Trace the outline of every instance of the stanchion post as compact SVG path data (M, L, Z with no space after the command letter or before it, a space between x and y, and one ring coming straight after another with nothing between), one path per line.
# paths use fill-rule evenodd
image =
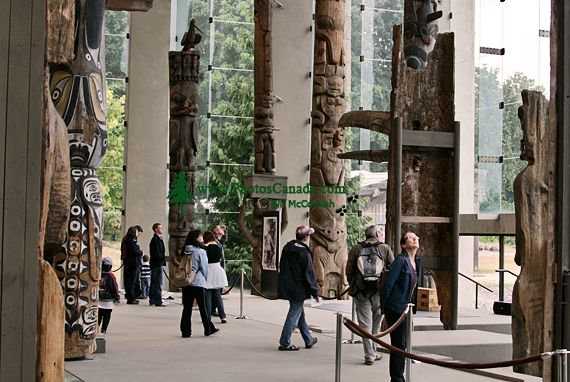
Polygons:
M555 352L558 356L556 361L557 363L558 369L558 373L557 381L560 382L568 382L568 376L569 372L568 367L568 353L567 349L561 349L563 350L558 350Z
M341 342L344 344L358 344L362 343L362 340L355 340L354 334L355 333L351 331L351 336L350 340L345 340ZM352 312L351 319L352 321L356 321L355 301L353 297L352 300Z
M240 312L239 316L236 316L235 319L247 319L250 317L245 316L243 313L243 296L244 284L245 272L243 268L241 268L240 271Z
M412 342L413 320L413 308L414 304L409 303L408 306L408 311L406 323L406 351L411 354L412 351ZM411 373L412 375L411 369L412 363L411 358L407 357L406 360L406 381L411 382L412 380Z
M336 339L336 343L335 366L335 382L340 382L341 374L341 364L342 332L343 316L341 312L337 312Z

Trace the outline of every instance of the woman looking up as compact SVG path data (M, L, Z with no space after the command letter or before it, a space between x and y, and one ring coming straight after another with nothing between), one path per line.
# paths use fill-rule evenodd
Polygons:
M418 280L421 280L422 272L420 258L416 256L419 249L419 238L414 232L407 232L400 240L401 252L391 265L383 287L381 293L381 307L389 326L392 326L400 317L410 302L415 303ZM389 364L390 376L392 382L405 382L404 376L405 360L403 356L391 351ZM406 346L406 321L403 321L390 335L392 345L400 349L405 350Z

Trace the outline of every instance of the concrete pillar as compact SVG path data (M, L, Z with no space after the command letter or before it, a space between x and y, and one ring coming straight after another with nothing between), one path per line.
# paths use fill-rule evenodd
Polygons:
M474 174L475 108L474 74L475 68L475 6L473 1L451 0L444 3L442 8L443 16L439 23L441 31L449 30L455 33L455 119L461 123L461 135L460 156L461 168L459 176L460 188L460 197L459 206L460 214L474 214L474 195L475 183ZM473 272L474 237L460 237L459 248L459 272L471 276ZM459 293L458 306L473 308L473 301L475 290L474 284L459 276Z
M274 7L273 12L272 52L274 93L283 99L283 102L276 102L274 106L274 120L277 130L275 134L276 167L277 175L288 176L288 185L304 185L309 182L309 174L311 127L309 119L311 111L312 97L312 77L308 76L313 69L313 58L314 28L310 28L313 24L312 15L314 6L313 1L280 0L283 8ZM308 209L300 208L288 208L289 224L281 239L281 246L288 241L294 239L294 229L301 224L308 224ZM289 196L289 200L309 200L310 195L298 194Z
M124 198L125 217L124 222L124 230L133 225L142 225L144 232L138 241L144 252L148 254L148 245L152 236L152 224L157 221L167 227L167 206L168 185L167 181L169 94L168 52L170 47L170 30L171 10L170 1L155 1L152 10L142 13L131 13L129 64L128 101L125 158L126 168Z

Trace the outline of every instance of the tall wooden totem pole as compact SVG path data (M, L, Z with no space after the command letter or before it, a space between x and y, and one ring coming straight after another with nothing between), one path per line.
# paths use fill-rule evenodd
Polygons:
M51 101L67 130L65 135L51 136L44 139L65 139L68 158L59 158L50 187L51 192L47 217L44 256L53 265L63 289L65 312L65 358L81 358L95 351L95 338L97 326L98 284L101 272L103 208L101 188L96 172L104 156L107 145L104 32L104 19L106 2L113 10L148 10L152 5L152 1L78 0L70 7L61 2L55 5L63 15L74 19L74 27L67 32L74 43L73 52L69 60L51 61L49 71L49 89ZM68 174L64 174L67 160L70 166ZM56 33L66 34L65 30L59 29ZM62 142L58 142L60 154ZM65 212L63 206L69 207Z
M286 185L286 177L276 175L275 161L273 107L274 102L272 72L272 0L254 0L254 20L255 24L254 49L254 143L255 150L254 174L245 179L246 185L270 185L278 181ZM253 206L253 219L251 232L245 224L245 196L240 212L238 223L240 230L252 247L252 279L255 288L252 288L252 293L256 293L254 289L261 290L263 225L264 214L278 210L271 201L275 195L253 193L249 196ZM286 228L286 213L284 207L282 219L281 232Z
M106 105L104 53L104 22L105 0L82 0L76 2L75 17L75 47L73 60L68 64L54 65L50 71L50 89L52 102L66 124L71 170L71 199L66 241L53 254L53 266L57 273L62 285L66 312L65 323L66 336L65 347L65 358L79 358L94 352L97 323L98 295L98 281L101 273L102 223L103 203L101 193L101 186L95 172L102 161L107 145Z
M556 149L557 145L556 134L552 132L552 126L549 122L549 103L540 92L523 90L522 94L523 104L518 110L523 132L521 143L521 159L529 163L516 177L513 185L515 200L516 230L516 249L515 262L522 268L514 286L512 300L512 320L513 358L521 358L552 350L553 338L554 287L555 247L555 232L557 211L556 204ZM545 381L550 380L550 363L535 362L514 366L515 371L536 376L543 376Z
M170 103L169 144L169 167L170 187L169 202L170 206L168 218L169 242L169 251L171 258L169 265L169 272L171 277L178 263L177 255L181 253L188 232L194 228L195 204L193 197L195 190L195 173L197 169L195 162L198 140L198 123L196 116L198 111L197 100L197 86L199 78L200 53L193 48L200 42L202 37L196 25L195 20L191 20L188 32L184 36L182 42L183 47L182 51L169 51ZM174 285L170 283L170 291L179 289Z
M336 207L346 204L346 195L340 192L344 185L344 163L336 156L345 150L344 130L338 127L338 121L345 110L344 89L344 34L345 0L316 0L315 31L312 128L311 143L310 184L316 188L316 192L311 194L311 202L333 202ZM348 255L346 244L346 225L344 217L335 212L335 208L313 208L309 210L310 225L316 231L311 237L310 247L314 255L313 262L321 295L336 296L346 289L348 284L345 273L345 268Z

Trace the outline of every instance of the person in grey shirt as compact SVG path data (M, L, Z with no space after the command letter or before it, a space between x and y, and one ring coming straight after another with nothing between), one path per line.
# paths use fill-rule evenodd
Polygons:
M358 259L361 255L363 249L370 248L370 252L378 255L385 266L388 267L394 260L393 250L386 244L382 243L382 232L379 227L375 225L371 225L365 229L366 240L355 245L349 252L346 268L346 273L349 283L349 294L353 297L359 325L366 331L374 334L379 332L381 316L380 299L381 286L379 281L371 286L369 282L364 285L361 278L362 276L358 268ZM382 356L376 353L374 344L372 340L363 338L365 365L373 365L375 360L380 360Z

